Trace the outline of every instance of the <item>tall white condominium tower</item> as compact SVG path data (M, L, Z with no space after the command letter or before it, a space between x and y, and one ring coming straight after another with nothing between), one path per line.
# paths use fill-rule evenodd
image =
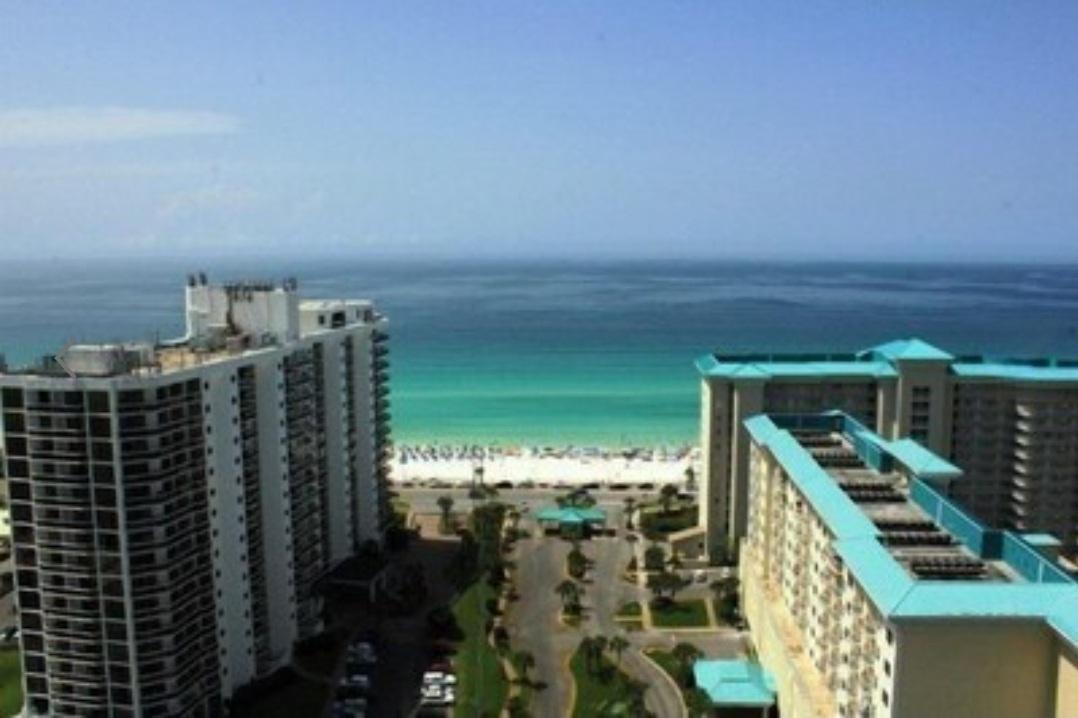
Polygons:
M294 642L321 631L322 604L313 587L318 578L369 540L380 540L385 511L388 450L387 321L366 300L300 301L294 280L283 284L241 283L211 286L202 275L190 278L186 290L186 336L163 344L72 345L41 366L0 374L0 404L9 489L26 706L32 715L203 715L215 713L236 688L289 662Z
M748 503L749 437L743 420L761 413L794 413L841 409L888 439L910 438L964 468L967 478L953 487L953 497L988 525L1023 532L1050 532L1061 541L1064 555L1078 556L1078 361L1055 359L993 359L980 356L956 356L918 339L895 340L854 354L711 354L696 361L702 380L701 420L703 459L701 549L724 549L746 533Z

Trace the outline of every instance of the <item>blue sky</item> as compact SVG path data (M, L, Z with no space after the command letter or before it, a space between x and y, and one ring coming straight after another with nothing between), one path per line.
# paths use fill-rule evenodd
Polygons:
M836 257L897 259L1078 260L1078 3L1074 2L668 2L200 3L6 2L0 14L0 249L17 256L274 253L460 256Z

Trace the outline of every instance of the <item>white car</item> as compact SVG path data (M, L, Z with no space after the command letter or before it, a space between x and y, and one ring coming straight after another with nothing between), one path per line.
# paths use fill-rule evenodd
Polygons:
M362 690L368 690L370 687L370 680L368 676L360 674L353 674L342 679L341 683L346 686L358 688Z
M441 685L426 685L422 687L420 695L420 703L423 705L439 705L443 702L445 695Z
M367 707L367 700L363 698L353 698L351 699L346 699L343 703L344 709L351 711L365 711Z
M457 682L455 675L451 673L446 673L439 671L428 671L423 674L422 680L423 686L447 686L445 687L455 686Z
M372 664L377 662L377 657L373 649L368 646L364 648L363 645L349 647L348 654L348 659L363 664Z

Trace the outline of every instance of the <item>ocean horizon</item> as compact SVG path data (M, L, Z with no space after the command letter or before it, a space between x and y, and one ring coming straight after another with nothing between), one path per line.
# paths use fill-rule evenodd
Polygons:
M918 336L955 353L1000 356L1078 356L1078 267L1066 265L910 264L857 262L673 261L379 261L264 258L253 260L181 260L7 261L0 269L0 351L14 367L73 342L163 339L183 334L183 282L188 271L206 271L213 280L298 278L303 297L369 297L390 317L393 433L400 443L536 445L683 445L697 441L699 382L692 361L708 351L853 351L898 337Z

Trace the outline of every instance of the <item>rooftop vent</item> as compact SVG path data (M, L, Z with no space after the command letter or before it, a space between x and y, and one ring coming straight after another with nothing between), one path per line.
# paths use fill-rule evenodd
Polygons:
M839 439L830 434L815 432L807 432L794 430L792 434L802 446L810 448L838 448L842 445Z
M902 494L892 487L888 486L873 486L871 487L853 487L851 488L843 487L850 499L857 503L905 503L906 499Z
M915 531L922 532L937 531L937 526L932 521L920 519L904 519L880 518L874 522L882 531Z
M910 568L918 578L942 580L966 580L984 578L987 572L987 568L984 562L977 559L960 556L940 556L936 557L920 557L910 560Z
M895 531L885 533L881 536L880 540L884 545L894 547L934 546L939 547L950 546L954 544L954 539L949 535L940 531Z
M864 468L864 463L854 452L847 449L826 449L812 451L813 457L820 466L826 468Z

